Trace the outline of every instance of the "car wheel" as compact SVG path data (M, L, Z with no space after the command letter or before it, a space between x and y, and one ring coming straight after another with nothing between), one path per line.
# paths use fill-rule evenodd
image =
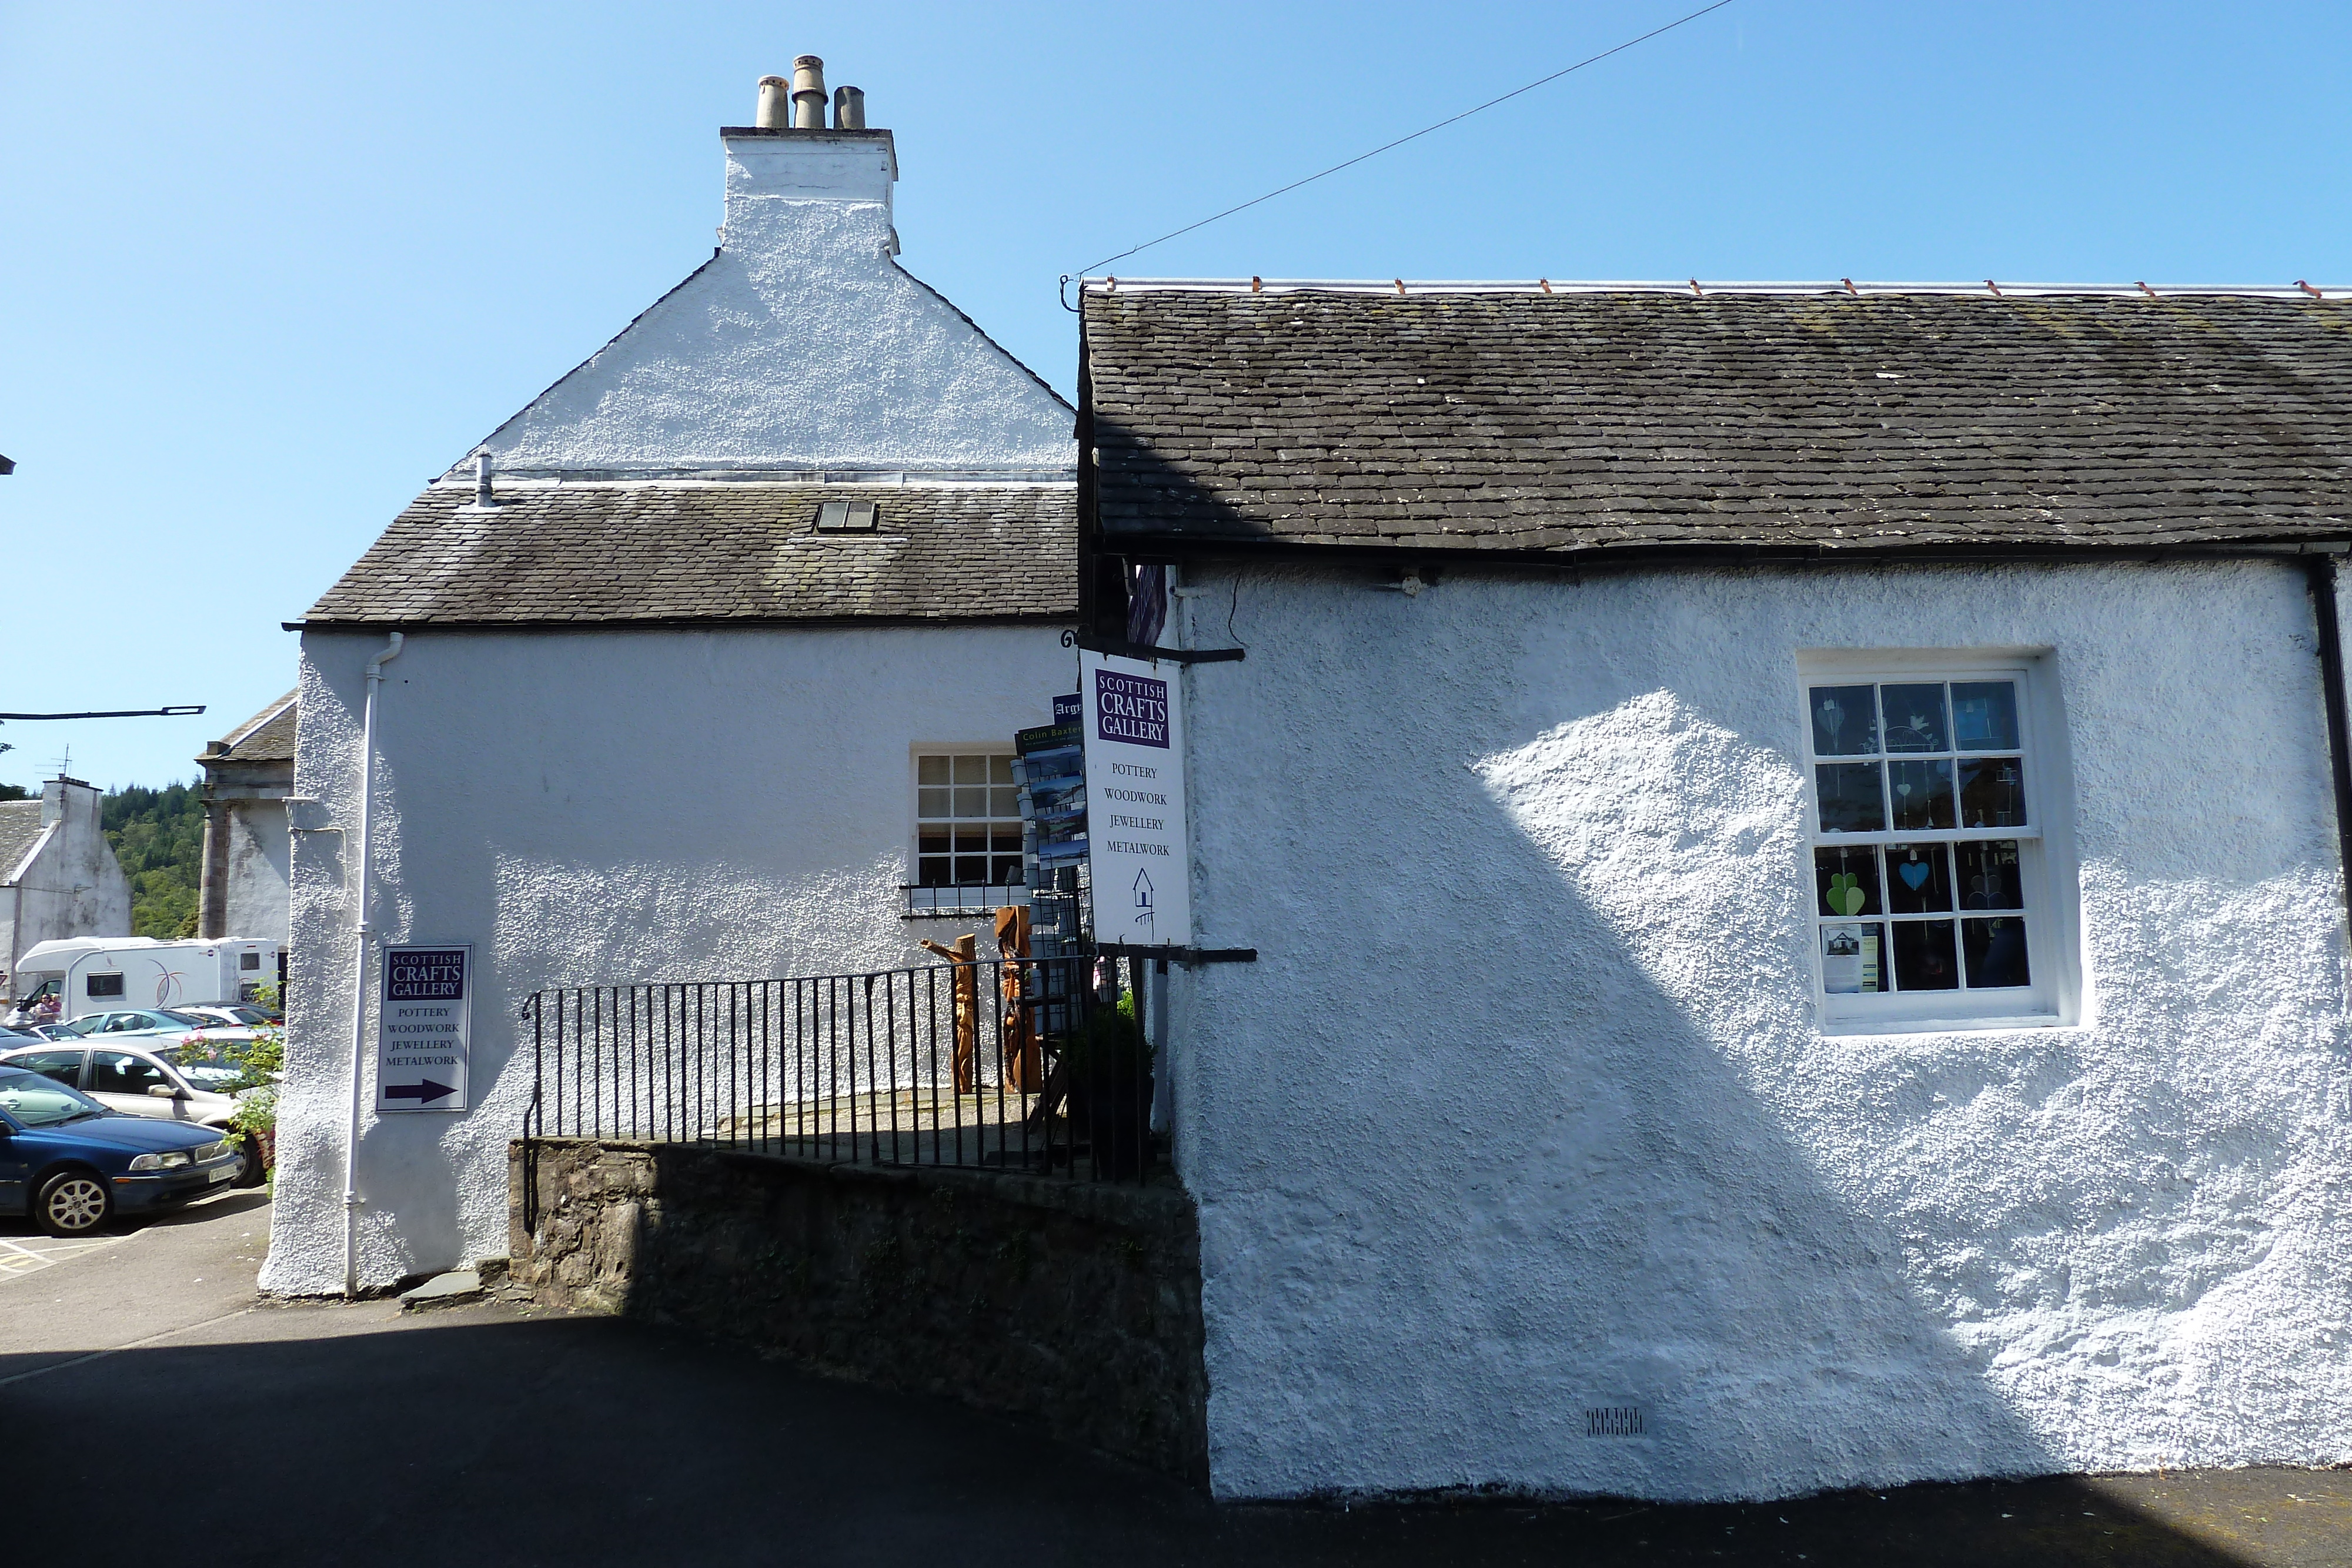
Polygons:
M248 1133L238 1136L241 1165L232 1185L239 1188L259 1187L267 1178L267 1166L259 1137Z
M106 1181L87 1170L66 1170L50 1176L40 1186L35 1208L35 1218L41 1229L53 1236L64 1238L85 1236L102 1227L110 1216L113 1202Z

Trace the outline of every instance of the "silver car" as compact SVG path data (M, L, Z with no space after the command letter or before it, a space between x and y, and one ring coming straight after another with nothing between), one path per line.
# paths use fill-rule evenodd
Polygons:
M243 1068L205 1051L201 1042L181 1043L138 1036L118 1037L100 1043L58 1043L0 1052L0 1065L32 1071L81 1092L112 1111L212 1127L230 1134L239 1094L228 1088L243 1079ZM272 1156L266 1139L238 1136L242 1163L236 1179L237 1186L257 1186L265 1179Z

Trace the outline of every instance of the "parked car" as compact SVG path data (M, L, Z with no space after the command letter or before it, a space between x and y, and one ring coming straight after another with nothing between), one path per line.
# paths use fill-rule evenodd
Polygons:
M214 1021L225 1026L247 1028L274 1027L282 1024L282 1017L253 1004L237 1003L212 1005L184 1005L172 1009Z
M38 1035L28 1030L0 1025L0 1050L11 1049L34 1043L46 1037Z
M226 1087L242 1079L244 1068L194 1045L125 1034L95 1045L77 1040L68 1046L54 1043L0 1052L0 1067L34 1072L89 1096L104 1108L120 1113L203 1126L228 1134L239 1097ZM236 1137L241 1164L236 1178L243 1187L261 1185L275 1156L270 1139Z
M121 1009L85 1014L59 1027L77 1039L115 1034L167 1035L185 1043L199 1040L242 1041L253 1040L257 1030L249 1025L228 1023L194 1009Z
M113 1113L88 1096L40 1074L0 1065L0 1213L28 1214L42 1229L59 1238L89 1234L118 1215L163 1210L218 1189L236 1178L240 1160L236 1147L215 1128Z

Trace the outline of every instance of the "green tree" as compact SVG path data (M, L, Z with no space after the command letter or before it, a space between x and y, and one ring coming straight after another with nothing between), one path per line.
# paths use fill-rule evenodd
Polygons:
M133 786L106 795L101 805L101 828L133 890L132 935L167 938L194 936L197 926L205 808L198 789L177 782L160 789Z

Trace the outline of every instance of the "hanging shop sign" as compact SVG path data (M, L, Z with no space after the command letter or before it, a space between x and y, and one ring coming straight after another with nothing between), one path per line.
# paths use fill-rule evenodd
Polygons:
M463 1112L467 1106L472 965L470 945L390 946L383 953L376 1107L378 1112Z
M1095 939L1104 943L1189 946L1192 941L1181 721L1175 664L1081 651L1080 664L1088 850Z

